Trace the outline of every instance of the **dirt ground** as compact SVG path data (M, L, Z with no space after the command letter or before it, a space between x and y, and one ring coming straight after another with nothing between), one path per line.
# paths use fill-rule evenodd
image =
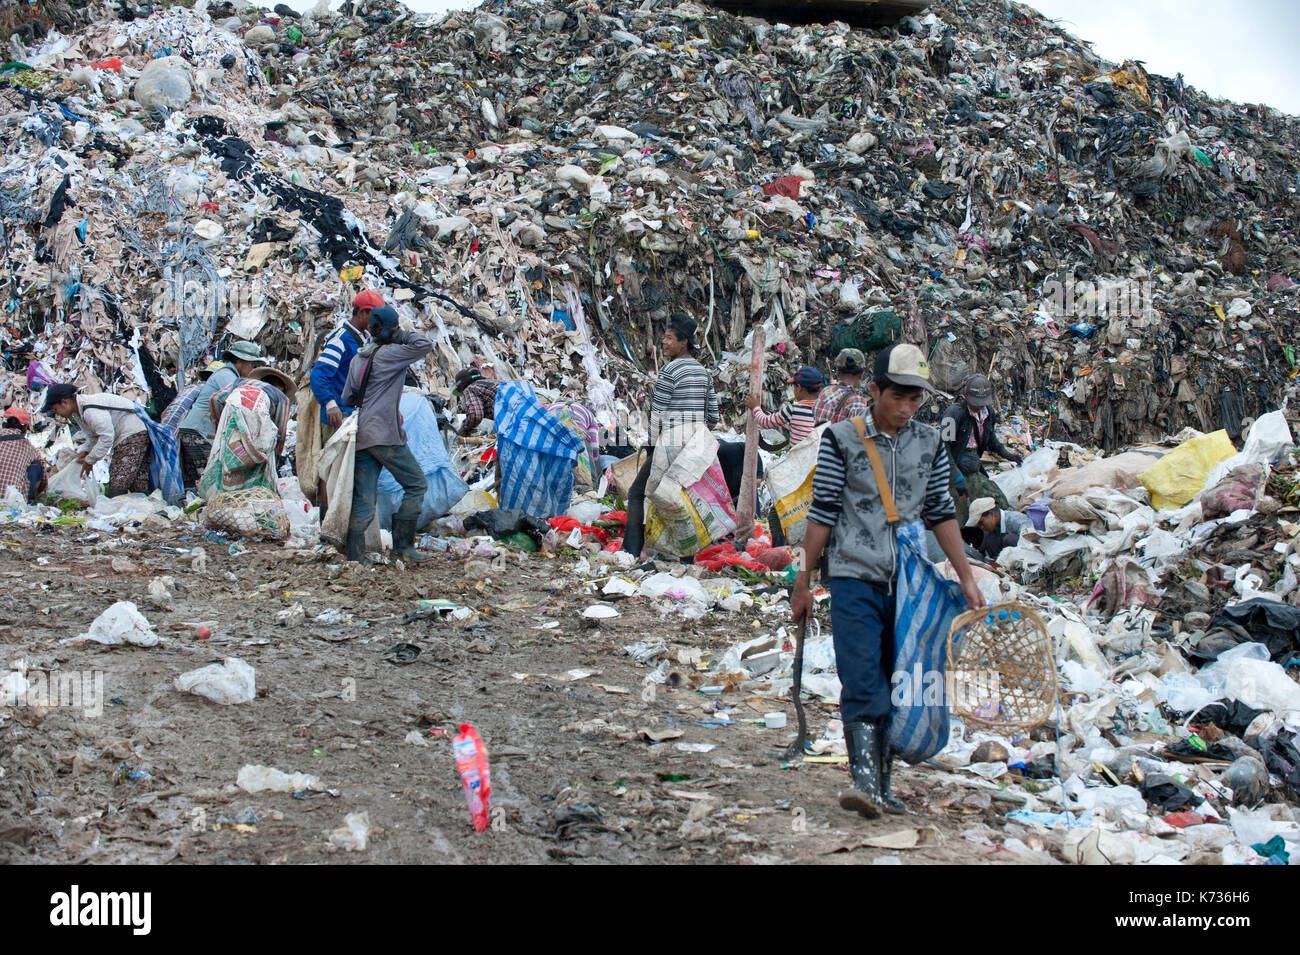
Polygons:
M27 660L29 679L43 672L103 671L103 713L72 707L0 707L0 863L333 863L702 862L866 864L890 856L904 864L1052 862L1046 850L1016 855L997 845L1014 832L1034 850L1049 849L1002 816L1016 804L954 782L939 767L900 768L895 788L915 813L871 822L843 813L834 798L849 778L844 765L807 763L783 768L779 753L795 734L793 706L731 690L720 697L735 723L719 726L718 700L685 686L642 699L645 673L621 648L644 638L721 653L754 627L757 611L711 615L697 622L666 618L637 597L620 603L620 616L591 628L578 614L589 603L569 557L515 556L495 575L485 563L446 556L415 570L346 567L338 559L256 543L232 557L229 546L166 527L104 535L74 525L28 530L10 526L0 531L0 575L9 611L0 615L1 662ZM493 823L483 834L473 831L448 739L463 720L477 726L491 758ZM228 707L174 689L177 674L235 655L256 669L257 699ZM134 600L165 642L153 648L69 642L116 600ZM245 763L316 775L330 793L248 793L234 785ZM347 814L368 813L371 844L363 851L343 851L327 840ZM464 621L427 616L403 622L423 598L446 598L484 612ZM919 848L885 850L862 841L920 828ZM784 707L791 727L771 730L737 721ZM681 730L681 738L654 745L637 735L640 727ZM207 573L191 570L191 558L159 549L196 547L207 553ZM808 706L812 739L835 714L830 707ZM297 603L307 612L297 625L281 625L276 616ZM171 577L170 600L149 594L155 577ZM708 753L683 752L677 743L716 744ZM339 623L314 619L331 608L351 617ZM197 638L205 621L212 637Z

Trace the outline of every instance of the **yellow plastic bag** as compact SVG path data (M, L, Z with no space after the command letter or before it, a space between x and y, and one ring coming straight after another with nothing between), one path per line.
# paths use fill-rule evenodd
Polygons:
M1150 495L1152 506L1159 510L1182 507L1202 491L1205 482L1214 465L1236 454L1236 449L1225 430L1218 430L1186 441L1141 473L1139 479Z

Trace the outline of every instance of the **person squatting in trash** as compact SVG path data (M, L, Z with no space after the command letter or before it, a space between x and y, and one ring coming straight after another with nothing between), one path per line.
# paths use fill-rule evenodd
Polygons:
M385 468L403 488L403 499L392 519L393 556L409 562L430 559L414 548L415 535L427 487L426 475L408 445L399 406L408 369L434 349L434 342L417 332L400 330L397 312L388 305L374 309L370 316L370 330L373 341L361 349L351 363L341 398L344 403L357 411L357 426L354 487L347 542L347 558L363 564L370 563L365 550L365 532L374 517L380 472Z
M660 444L679 447L684 445L695 429L702 426L712 430L721 419L712 377L694 356L696 349L694 336L699 324L683 312L671 314L660 344L667 362L662 368L652 396L648 453L629 490L627 501L627 524L622 549L638 558L644 545L645 503L654 456L654 448Z
M233 341L223 351L224 363L210 373L195 396L189 410L178 425L183 483L186 490L193 490L198 484L208 464L215 435L217 421L212 412L211 397L218 392L229 388L242 378L246 378L264 357L255 342Z
M978 551L995 562L1003 550L1018 545L1022 532L1034 528L1030 516L1005 508L1000 508L992 498L979 498L971 502L968 519L965 526L969 528L979 528L983 536Z
M495 400L499 383L496 379L486 378L478 368L468 367L460 370L455 377L452 395L457 401L458 411L464 415L464 420L457 433L461 437L466 437L474 432L485 418L495 421Z
M341 397L352 360L363 346L369 342L370 319L374 309L385 306L381 294L373 290L362 290L352 301L351 316L332 331L325 341L312 367L309 380L312 393L320 408L320 445L326 444L353 409ZM322 477L318 483L318 501L322 506L322 515L327 504L325 482Z
M3 412L3 425L0 429L0 493L14 486L29 504L35 503L39 495L45 491L47 484L45 469L38 453L26 436L30 427L30 414L18 406L11 406Z
M150 442L148 431L135 410L135 401L111 394L80 395L74 386L67 384L49 385L42 411L46 413L53 412L79 427L86 439L76 454L83 477L89 475L97 461L110 458L108 484L104 494L109 497L134 492L146 494L150 493L149 470Z
M949 461L937 430L913 419L932 388L924 355L914 344L897 344L877 354L870 393L875 405L866 415L831 425L822 435L813 483L813 499L803 546L805 552L796 579L790 607L796 623L813 611L809 576L826 551L825 577L831 596L831 619L838 674L842 684L841 708L854 788L840 794L840 806L873 819L883 811L906 811L892 793L892 756L886 735L891 708L891 674L894 659L895 585L898 566L896 527L922 519L929 525L958 576L963 595L971 609L985 605L965 556L949 490ZM878 454L880 468L897 511L898 525L890 525L868 442Z

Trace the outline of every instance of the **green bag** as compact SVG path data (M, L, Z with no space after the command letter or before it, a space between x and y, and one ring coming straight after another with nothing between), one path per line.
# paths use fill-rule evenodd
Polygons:
M901 319L895 311L883 309L861 315L848 325L837 326L831 337L831 355L838 354L843 348L855 348L867 353L879 351L895 343L901 338L902 326Z

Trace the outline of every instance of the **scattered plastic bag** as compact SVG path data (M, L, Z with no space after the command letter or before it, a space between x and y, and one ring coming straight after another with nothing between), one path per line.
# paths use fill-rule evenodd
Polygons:
M257 793L265 791L287 793L307 790L324 791L317 777L301 773L288 774L276 768L255 764L242 766L237 775L236 784L246 792Z
M75 640L91 641L107 645L116 645L126 643L147 647L157 646L159 638L148 621L139 611L135 603L127 601L119 601L100 614L92 623L89 629Z
M252 666L236 658L229 657L221 664L213 664L181 674L174 681L175 688L183 692L189 692L223 705L233 705L251 702L256 696L255 671Z
M99 498L99 485L90 474L82 478L80 463L74 459L56 472L48 480L48 493L51 497L84 501L93 506Z

